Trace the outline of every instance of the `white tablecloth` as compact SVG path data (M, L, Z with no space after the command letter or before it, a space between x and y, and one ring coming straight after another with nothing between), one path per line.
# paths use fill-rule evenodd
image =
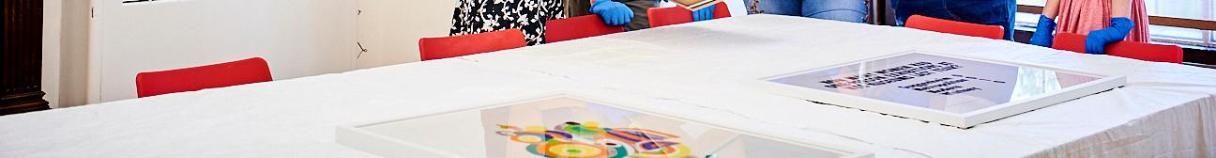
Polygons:
M1173 64L1145 62L1106 56L1074 54L1010 42L948 35L900 28L851 24L782 16L754 15L631 32L452 59L397 65L365 70L147 98L0 117L0 157L365 157L370 155L334 143L333 132L337 126L448 111L557 92L568 92L627 100L647 110L793 139L856 147L875 152L877 157L1008 157L1043 156L1142 157L1216 157L1216 115L1216 71ZM837 107L819 105L762 91L745 81L776 74L907 51L917 50L979 58L1048 65L1095 73L1128 76L1126 87L981 125L965 130Z
M1104 157L1150 157L1154 156L1205 157L1216 156L1216 119L1211 115L1216 105L1212 96L1216 91L1216 71L1177 64L1146 62L1109 56L1076 54L1012 42L951 35L894 27L864 25L782 16L755 15L680 26L655 28L650 30L540 46L466 58L480 63L538 71L593 84L658 98L668 98L762 122L776 122L814 132L829 133L867 143L932 157L962 157L1081 156ZM768 76L904 52L911 50L1049 66L1110 75L1123 75L1129 77L1126 87L964 130L881 116L877 114L817 105L772 95L743 82Z

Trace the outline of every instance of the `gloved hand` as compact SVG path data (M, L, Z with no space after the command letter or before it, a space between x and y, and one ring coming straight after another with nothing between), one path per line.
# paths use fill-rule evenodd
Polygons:
M605 23L612 26L620 26L629 24L634 17L634 13L625 5L619 2L616 2L612 0L596 0L592 5L590 11L600 16Z
M1051 19L1045 16L1046 15L1041 15L1038 22L1036 30L1032 36L1029 42L1031 44L1040 46L1045 47L1052 47L1054 35L1054 30L1057 24Z
M1089 32L1088 36L1085 43L1086 52L1092 54L1106 54L1104 49L1107 44L1122 41L1126 37L1134 25L1134 23L1128 17L1117 17L1111 19L1111 26L1106 28Z
M693 11L693 20L694 22L699 21L710 20L714 18L714 13L716 6L717 5L710 5L708 6L695 11Z

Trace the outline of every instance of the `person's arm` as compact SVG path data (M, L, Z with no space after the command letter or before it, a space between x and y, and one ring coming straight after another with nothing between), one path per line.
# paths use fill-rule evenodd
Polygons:
M1059 0L1047 0L1042 13L1039 19L1036 30L1032 36L1029 42L1031 44L1040 46L1045 47L1052 47L1054 35L1054 31L1056 28L1056 22L1053 20L1056 19L1058 15Z
M1111 11L1113 16L1110 20L1110 26L1105 28L1089 32L1085 45L1086 45L1086 52L1093 54L1105 54L1105 47L1109 44L1121 41L1126 37L1135 24L1129 17L1131 8L1130 3L1131 0L1112 0L1112 6Z
M1047 18L1055 19L1058 14L1059 0L1047 0L1045 5L1044 6L1041 14L1044 16L1049 17Z
M1131 15L1131 0L1112 0L1112 17L1130 17Z

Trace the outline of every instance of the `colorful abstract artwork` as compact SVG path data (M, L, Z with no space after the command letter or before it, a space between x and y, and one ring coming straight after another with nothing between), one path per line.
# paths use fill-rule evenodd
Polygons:
M628 157L651 158L676 158L689 157L691 152L687 144L681 143L678 135L653 130L638 128L610 128L600 127L599 123L594 121L587 121L583 122L567 122L553 126L550 130L540 126L529 126L523 127L501 124L497 126L500 130L495 133L507 137L513 142L529 144L524 150L541 157L586 158L621 158Z
M408 143L399 153L409 153L402 157L534 158L750 158L795 157L818 158L847 157L846 152L832 148L793 143L771 138L767 138L700 123L629 109L623 106L594 102L571 97L552 97L509 104L385 122L360 128L376 135L371 140L390 138L386 144Z

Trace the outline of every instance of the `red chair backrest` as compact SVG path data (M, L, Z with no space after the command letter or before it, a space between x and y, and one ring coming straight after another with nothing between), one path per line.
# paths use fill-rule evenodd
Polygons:
M1134 42L1127 41L1129 42L1121 42L1113 44L1107 47L1107 54L1115 56L1123 57L1141 60L1158 62L1181 63L1183 62L1183 51L1182 47L1175 45L1168 45Z
M1145 43L1127 41L1117 42L1106 47L1107 53L1109 55L1141 60L1158 62L1183 63L1183 50L1180 46ZM1057 33L1053 41L1053 49L1063 50L1080 53L1085 53L1085 42L1086 36L1078 34L1068 33Z
M1078 34L1069 33L1065 33L1061 32L1062 33L1056 33L1053 39L1052 48L1059 50L1063 50L1068 51L1079 53L1085 53L1085 42L1086 36Z
M271 81L272 77L267 63L263 58L257 57L229 62L210 65L169 70L137 73L136 78L137 94L140 98L164 94L230 86Z
M692 11L676 6L678 7L652 8L648 9L647 11L650 27L658 27L662 26L686 23L693 21L692 15ZM715 4L714 19L718 19L722 18L731 17L729 9L725 3L720 2L720 3Z
M604 23L598 15L593 14L589 15L561 19L547 20L545 28L545 42L550 43L596 36L624 32L626 28L618 26L610 26Z
M527 46L523 32L517 28L497 31L457 36L441 37L423 38L419 40L419 47L421 60L430 60L447 58L489 52L517 48Z
M996 25L989 25L977 24L941 19L917 15L912 15L905 23L906 27L937 32L947 33L961 35L994 39L1003 39L1005 33L1003 27Z

